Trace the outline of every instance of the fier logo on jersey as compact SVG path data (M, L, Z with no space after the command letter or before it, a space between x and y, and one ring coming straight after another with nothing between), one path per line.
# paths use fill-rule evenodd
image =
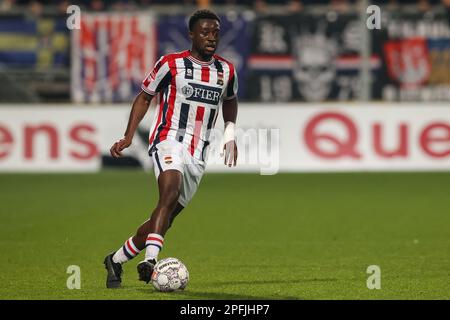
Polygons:
M197 84L198 83L189 83L181 88L181 91L186 98L186 100L199 102L201 103L205 103L213 105L218 105L220 99L221 93L221 89L209 86Z

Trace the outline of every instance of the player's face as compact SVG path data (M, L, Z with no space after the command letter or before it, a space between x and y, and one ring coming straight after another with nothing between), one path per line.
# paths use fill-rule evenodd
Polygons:
M190 37L192 41L193 45L193 49L197 51L200 55L206 58L211 57L215 52L219 42L220 25L218 21L213 19L200 19L195 25L192 32L190 32Z

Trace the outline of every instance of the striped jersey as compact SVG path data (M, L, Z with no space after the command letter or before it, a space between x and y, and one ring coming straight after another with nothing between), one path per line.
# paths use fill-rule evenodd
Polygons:
M149 136L149 151L160 142L169 139L181 142L194 158L201 161L205 158L204 152L209 143L210 130L213 129L221 106L224 100L232 99L237 96L238 82L236 71L232 63L215 54L209 62L200 61L192 56L189 50L181 52L162 56L156 63L153 69L144 80L141 85L142 90L156 98L157 106Z

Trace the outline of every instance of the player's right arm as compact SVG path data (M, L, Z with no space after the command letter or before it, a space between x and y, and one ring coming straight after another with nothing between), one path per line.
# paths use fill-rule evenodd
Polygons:
M148 110L151 100L153 96L143 91L141 91L136 97L133 103L129 118L127 127L123 138L118 141L114 143L110 150L111 155L116 158L122 156L121 151L130 146L132 142L135 133L137 129L139 124L145 115Z
M122 156L121 151L130 146L139 124L148 110L152 98L166 86L168 85L172 76L167 57L163 55L156 63L153 69L143 81L141 87L142 91L138 94L133 103L129 118L128 124L123 138L113 144L110 150L111 155L116 158Z

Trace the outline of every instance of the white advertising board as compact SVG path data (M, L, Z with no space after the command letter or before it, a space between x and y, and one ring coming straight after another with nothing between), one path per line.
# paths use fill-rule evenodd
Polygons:
M230 169L224 166L220 153L220 133L223 129L223 120L217 123L208 161L208 172L259 172L265 174L298 171L421 171L450 170L450 105L419 105L373 104L349 106L338 104L296 104L267 106L259 104L243 104L239 106L237 138L239 148L238 167ZM0 106L0 171L26 172L31 171L99 171L102 167L102 156L107 156L112 143L122 135L126 127L130 105L110 106L59 105L55 106ZM144 139L134 138L133 146L124 153L135 158L148 170L151 166L151 162L147 155L147 143ZM140 125L143 130L149 130L151 111Z

